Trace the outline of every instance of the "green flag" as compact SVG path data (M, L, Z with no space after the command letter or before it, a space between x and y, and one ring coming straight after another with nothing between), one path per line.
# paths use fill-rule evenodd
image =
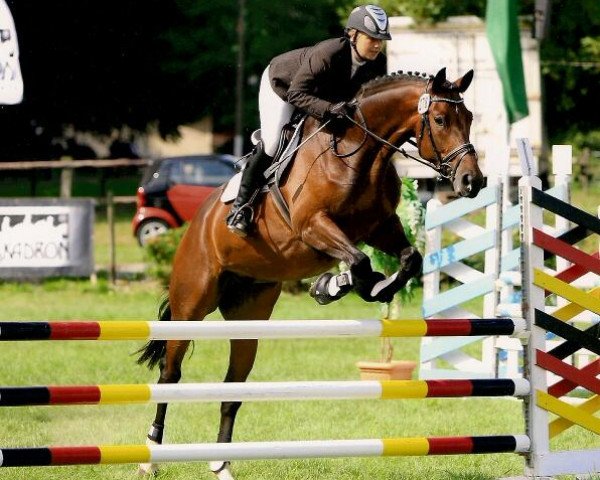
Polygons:
M504 102L509 121L511 124L529 115L527 100L521 52L519 28L517 14L517 0L488 0L486 12L486 31L499 75L502 83Z

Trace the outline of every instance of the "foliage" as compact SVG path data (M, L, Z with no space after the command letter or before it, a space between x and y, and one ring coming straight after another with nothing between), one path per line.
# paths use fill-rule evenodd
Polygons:
M187 228L187 223L183 226L176 229L170 229L166 232L150 240L145 247L149 264L148 274L160 281L165 287L168 286L171 273L173 260L178 246Z
M59 158L65 151L55 141L69 125L78 130L112 134L115 130L144 131L155 126L165 135L176 135L178 126L211 114L217 131L231 130L233 122L239 0L215 0L208 2L193 0L103 0L81 0L77 2L41 2L30 0L7 0L16 22L25 88L24 103L14 106L0 106L0 128L11 141L4 143L0 159L32 159ZM547 131L552 142L565 135L565 130L588 132L600 129L597 116L589 104L600 75L600 3L596 0L553 0L550 21L550 33L541 43L541 57ZM341 33L343 24L355 2L348 0L312 0L308 9L306 0L279 2L263 0L246 0L245 85L244 100L246 133L256 126L258 81L263 70L273 56ZM465 0L457 3L444 0L373 0L393 15L410 15L420 22L438 22L451 15L485 15L486 0ZM520 14L533 16L535 0L520 0Z
M177 127L211 114L217 129L230 129L233 122L235 77L238 51L236 26L238 17L238 1L224 0L201 2L194 0L147 0L141 3L136 0L81 0L77 2L39 2L31 0L7 0L16 24L25 89L24 103L14 106L0 106L0 125L7 138L14 139L5 145L0 156L8 159L23 158L59 158L63 150L52 142L70 125L78 130L109 134L124 127L142 132L155 125L163 135L177 134ZM252 85L246 85L247 127L250 132L256 125L256 81L272 57L287 50L311 44L328 36L342 34L332 0L314 0L308 9L304 1L273 2L264 0L246 1L246 41L245 76Z
M125 125L141 130L161 119L172 120L174 115L185 121L193 103L188 96L188 104L180 99L182 91L172 87L181 84L181 78L164 71L160 63L168 54L168 45L161 34L165 26L179 22L175 3L156 0L146 0L141 7L140 2L115 0L82 0L75 2L40 2L20 0L8 2L15 20L20 50L20 59L25 87L23 104L0 108L0 125L12 140L3 150L2 155L14 159L23 157L22 151L26 151L29 158L56 158L61 150L52 144L52 139L61 135L65 126L74 125L77 129L108 133Z
M595 179L600 178L600 129L585 132L570 130L563 135L559 136L557 143L564 144L569 144L573 146L573 153L574 157L573 168L573 175L575 179L582 183L582 186L587 187Z
M564 135L565 131L576 132L588 132L600 129L596 112L590 106L589 99L597 95L596 91L600 78L600 3L596 0L582 0L578 2L558 1L554 7L551 19L550 34L541 44L542 75L544 81L545 97L551 101L545 102L545 113L548 120L548 131L551 141Z
M419 199L417 190L419 181L406 178L402 178L401 200L397 210L397 213L401 220L406 236L410 243L414 246L423 254L425 247L425 233L424 226L425 210ZM398 259L392 256L386 254L368 245L364 245L361 250L368 255L375 270L383 271L388 276L397 271L400 267ZM402 305L409 303L413 299L414 288L418 283L418 279L412 278L405 287L398 292L397 301Z
M589 98L596 95L595 91L600 79L600 3L596 0L583 0L575 2L564 0L551 1L549 33L540 43L541 70L545 100L544 105L545 123L551 143L557 143L566 137L573 137L579 132L590 132L600 129L598 117L593 109L589 107ZM400 15L411 16L419 23L430 23L442 21L449 16L460 15L474 15L485 18L486 0L467 0L459 2L451 2L444 0L380 0L375 2L384 8L391 15ZM520 15L532 18L536 3L531 0L518 1Z

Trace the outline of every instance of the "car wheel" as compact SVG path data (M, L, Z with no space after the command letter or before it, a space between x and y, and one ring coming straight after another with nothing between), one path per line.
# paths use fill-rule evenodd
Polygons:
M147 220L141 223L137 230L136 235L138 242L141 246L145 246L150 239L156 236L166 232L169 228L168 224L165 221L157 219L150 219L152 220Z

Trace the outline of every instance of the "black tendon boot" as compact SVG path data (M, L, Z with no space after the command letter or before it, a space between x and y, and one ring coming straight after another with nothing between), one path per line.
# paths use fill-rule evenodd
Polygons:
M238 194L231 208L230 212L226 218L226 222L229 230L242 237L246 237L254 216L252 205L256 190L262 186L264 179L263 175L265 170L271 164L273 159L265 153L262 140L256 146L252 155L249 159L243 172L240 186Z

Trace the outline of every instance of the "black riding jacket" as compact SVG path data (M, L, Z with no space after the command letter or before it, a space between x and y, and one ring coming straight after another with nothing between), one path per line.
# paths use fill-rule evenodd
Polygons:
M349 38L343 37L326 40L313 46L295 50L279 55L271 61L269 70L271 84L275 92L285 101L319 119L323 119L333 104L342 101L348 101L354 98L362 84L378 76L386 75L386 57L382 52L372 61L368 61L359 67L351 78L352 59L351 44Z

